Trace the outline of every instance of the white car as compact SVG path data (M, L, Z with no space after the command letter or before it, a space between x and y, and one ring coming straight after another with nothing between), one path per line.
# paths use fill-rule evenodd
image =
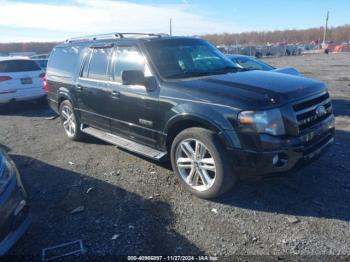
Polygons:
M24 57L17 57L0 57L0 104L4 104L13 101L22 101L43 98L45 95L44 84L44 80L45 74L39 66L32 60L28 58Z

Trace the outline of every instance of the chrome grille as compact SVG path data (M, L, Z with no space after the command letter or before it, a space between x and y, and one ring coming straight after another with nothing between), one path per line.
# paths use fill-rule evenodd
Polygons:
M316 125L324 120L330 116L333 112L330 97L328 93L324 93L317 96L300 102L293 105L293 108L295 112L299 130L300 133Z

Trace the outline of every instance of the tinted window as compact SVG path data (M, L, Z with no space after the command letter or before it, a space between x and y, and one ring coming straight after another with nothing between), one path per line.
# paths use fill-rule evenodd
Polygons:
M0 61L0 72L17 72L32 71L36 71L41 70L39 66L33 61L29 60L11 60L7 61Z
M68 77L72 77L76 71L78 65L80 60L79 58L79 54L82 47L80 46L70 46L66 47L56 47L53 51L49 59L47 69L48 74L50 74Z
M122 82L122 73L123 71L132 70L139 70L143 72L144 72L145 66L145 61L143 55L139 52L137 48L133 46L118 46L116 50L115 57L114 75L114 79L119 82Z
M109 75L108 68L111 54L112 50L111 48L96 48L98 49L93 49L92 54L89 65L88 73L87 77L89 78L101 80L107 80L109 79Z

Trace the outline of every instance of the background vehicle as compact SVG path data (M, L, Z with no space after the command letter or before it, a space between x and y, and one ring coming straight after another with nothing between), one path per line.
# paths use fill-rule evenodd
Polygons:
M174 171L179 177L181 182L189 191L202 198L213 198L227 191L237 180L240 175L259 175L290 170L301 161L309 162L333 141L334 129L334 119L330 98L325 85L319 81L275 72L254 70L242 72L233 62L206 41L197 38L171 37L160 35L130 34L114 34L86 37L69 40L65 43L55 47L49 59L47 72L48 99L52 108L59 112L64 129L68 137L73 140L80 140L84 134L89 134L131 151L159 160L168 154Z
M273 71L281 73L289 74L293 75L302 76L299 71L294 68L290 67L281 68L277 69L270 65L260 60L255 58L256 57L242 55L230 54L231 55L226 55L237 65L235 66L240 67L246 70L258 70L269 71Z
M43 87L43 79L45 74L37 64L33 61L28 58L22 57L0 57L0 104L9 102L14 101L21 101L41 98L45 96L45 93Z
M26 193L24 189L18 172L13 162L4 151L0 149L0 221L0 257L6 253L24 233L27 229L30 222L29 215L29 211L26 200Z
M29 57L33 60L38 60L40 59L47 60L49 56L49 54L36 54L38 55L33 55Z
M46 71L48 59L31 59L35 62L36 62L43 71Z

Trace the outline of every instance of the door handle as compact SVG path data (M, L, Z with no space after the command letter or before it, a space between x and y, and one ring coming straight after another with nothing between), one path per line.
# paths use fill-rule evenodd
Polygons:
M83 87L80 85L76 85L77 91L82 91Z
M113 91L111 92L112 98L117 98L115 99L120 98L120 92L116 91Z

